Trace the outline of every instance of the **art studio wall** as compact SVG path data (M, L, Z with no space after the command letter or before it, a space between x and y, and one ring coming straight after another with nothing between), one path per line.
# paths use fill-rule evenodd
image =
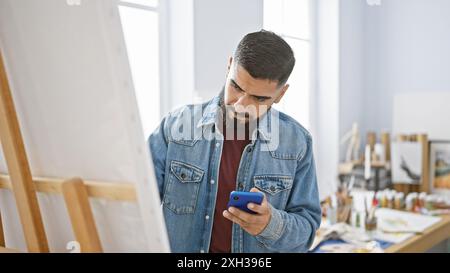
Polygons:
M450 26L450 18L448 14L450 7L450 2L445 0L399 0L379 1L380 5L369 5L364 1L341 0L340 13L340 137L349 130L353 122L359 122L363 134L368 130L379 132L383 130L393 131L394 107L394 98L401 94L403 99L407 99L409 94L421 93L422 98L436 96L435 93L450 93L450 50L450 37L447 33ZM343 154L341 149L341 159Z
M243 36L248 33L260 30L263 26L263 1L259 0L229 0L225 1L219 0L194 0L194 37L195 59L195 89L198 97L209 99L218 93L222 87L225 81L228 57L232 55L238 43Z

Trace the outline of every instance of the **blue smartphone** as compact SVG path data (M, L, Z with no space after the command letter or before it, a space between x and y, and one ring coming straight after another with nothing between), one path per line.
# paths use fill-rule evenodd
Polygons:
M262 202L264 197L263 193L259 192L250 192L236 191L232 191L230 194L230 198L228 203L228 207L232 206L251 214L257 214L246 207L250 203L254 203L260 205Z

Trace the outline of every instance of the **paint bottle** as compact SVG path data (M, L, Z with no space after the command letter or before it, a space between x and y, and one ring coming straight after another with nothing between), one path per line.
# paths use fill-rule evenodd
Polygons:
M424 208L425 206L425 205L427 194L426 192L421 192L418 196L418 200L419 200L418 204L420 208Z
M404 193L402 192L398 192L395 194L394 209L401 210L404 208Z
M377 192L376 194L376 198L378 206L379 207L381 207L382 196L383 196L382 192Z
M393 192L390 191L386 193L387 199L387 206L388 208L393 209L394 207L394 202L395 196Z
M413 209L413 197L412 193L411 193L407 195L405 201L405 210L408 211L412 211Z
M328 220L330 225L336 224L337 222L337 208L338 204L337 203L337 199L335 195L331 195L331 204L327 211L327 220Z

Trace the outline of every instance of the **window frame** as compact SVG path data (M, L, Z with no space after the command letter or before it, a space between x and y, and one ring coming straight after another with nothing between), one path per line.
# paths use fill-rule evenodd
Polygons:
M317 38L316 34L317 28L317 1L313 0L308 0L310 1L309 8L309 38L299 37L294 36L283 33L275 32L280 36L285 39L286 38L304 42L308 42L310 50L309 78L308 111L309 116L307 121L309 126L308 130L311 132L315 132L317 127L316 125L317 119L317 114L314 109L317 103L317 95L314 91L317 87L316 79L317 71ZM267 27L264 19L264 10L263 15L263 27L266 28ZM284 9L284 0L280 0L280 5L282 5L282 9ZM266 0L263 0L263 11L266 7L265 6ZM284 12L283 14L280 16L284 16ZM271 30L269 27L267 30Z
M167 31L168 29L168 5L169 7L168 1L163 0L159 0L155 7L136 3L129 2L126 0L117 0L117 7L126 7L138 9L157 13L158 17L158 38L159 42L158 46L159 64L158 62L159 72L159 90L157 91L159 94L159 105L160 103L158 120L161 120L163 116L167 113L170 106L170 101L171 95L167 92L162 92L162 90L170 90L168 77L169 73L169 53L168 46L169 44Z

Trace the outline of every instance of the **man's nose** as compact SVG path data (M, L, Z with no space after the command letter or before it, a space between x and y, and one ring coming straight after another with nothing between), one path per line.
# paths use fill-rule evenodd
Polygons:
M243 94L239 96L233 106L234 106L236 112L240 112L244 111L244 110L249 104L249 100L247 95Z

